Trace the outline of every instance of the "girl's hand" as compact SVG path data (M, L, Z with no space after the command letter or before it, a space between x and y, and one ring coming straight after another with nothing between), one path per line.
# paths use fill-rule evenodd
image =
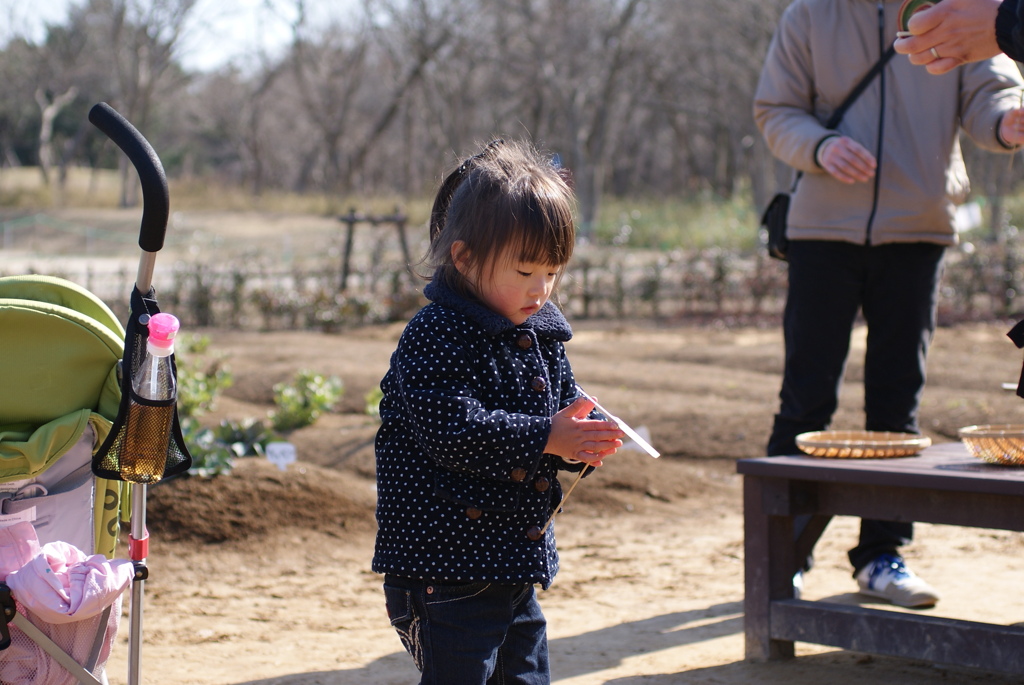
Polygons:
M603 458L615 453L623 444L622 439L625 435L614 422L586 418L596 405L588 398L579 398L569 406L555 414L552 418L551 431L544 451L564 458L583 462L591 466L601 466Z

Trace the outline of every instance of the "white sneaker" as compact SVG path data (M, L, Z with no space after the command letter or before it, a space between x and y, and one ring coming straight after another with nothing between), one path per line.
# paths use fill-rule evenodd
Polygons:
M907 569L902 558L891 554L883 554L863 568L856 576L861 593L889 600L894 604L905 607L929 607L935 605L939 598L938 594L929 584Z

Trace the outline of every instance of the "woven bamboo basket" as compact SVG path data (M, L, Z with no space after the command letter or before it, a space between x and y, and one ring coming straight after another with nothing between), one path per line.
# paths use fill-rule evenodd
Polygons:
M899 432L834 430L804 433L797 436L796 441L797 445L803 452L816 457L839 458L865 458L869 459L903 457L917 454L931 444L930 437Z
M959 430L959 435L967 450L974 456L988 463L1015 466L1024 465L1024 424L989 424L964 427Z

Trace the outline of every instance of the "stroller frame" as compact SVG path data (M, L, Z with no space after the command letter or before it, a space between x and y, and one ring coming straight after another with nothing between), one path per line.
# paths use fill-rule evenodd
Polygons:
M147 559L149 538L146 523L147 484L168 475L184 472L191 466L191 459L185 446L175 410L165 464L145 464L150 473L123 475L121 459L135 456L127 443L138 444L136 437L153 438L137 431L127 409L137 401L132 392L132 377L147 335L144 315L158 313L152 282L156 254L162 247L169 214L168 187L162 164L150 144L129 122L106 103L99 103L89 111L89 121L108 136L128 157L138 172L142 187L144 204L139 244L142 249L135 286L131 295L132 312L124 336L123 358L116 360L116 372L107 373L101 394L105 421L99 433L91 431L86 435L103 443L96 449L93 441L91 468L96 483L108 483L104 496L95 500L105 510L116 509L102 531L111 535L110 548L102 550L107 557L113 556L124 491L119 481L130 481L129 560L117 560L119 584L114 587L119 596L104 607L97 636L93 640L84 666L19 613L11 589L0 582L0 651L10 645L8 622L19 629L83 685L105 685L105 672L95 675L104 646L109 651L110 629L116 628L117 618L109 616L115 602L120 606L119 589L131 584L131 600L128 666L128 685L138 685L141 677L141 654L144 584L148 577ZM37 527L15 517L11 535L16 536ZM95 308L104 311L103 319L120 330L120 325L102 302L94 301ZM29 424L16 411L10 419L20 430ZM27 460L33 470L29 477L50 467L50 462L41 465ZM20 472L12 476L0 469L0 482L20 477ZM91 416L96 403L90 400L82 413ZM111 397L119 405L114 419L110 415ZM76 638L77 659L82 660L82 643ZM90 367L88 360L75 358L81 367ZM20 368L12 373L20 380L26 380ZM76 483L82 479L81 468L75 470ZM78 287L63 281L73 292ZM6 303L0 289L0 306ZM35 521L34 509L29 520ZM111 503L111 487L115 494ZM119 386L120 398L115 397Z
M30 275L0 278L0 318L3 328L13 334L5 344L0 373L5 388L31 383L36 393L15 393L0 408L4 428L0 469L0 511L7 527L19 519L30 524L40 544L60 540L79 548L84 554L114 557L125 491L121 483L90 474L91 455L117 412L117 367L122 351L123 328L104 303L80 286L56 277ZM121 602L114 598L102 609L87 657L76 638L74 657L31 621L35 620L19 613L11 587L0 581L0 651L12 647L10 624L22 632L19 650L32 643L83 684L105 683L96 676L104 646L109 651L118 619L109 624L111 610ZM84 522L73 520L82 518L87 506L92 513Z

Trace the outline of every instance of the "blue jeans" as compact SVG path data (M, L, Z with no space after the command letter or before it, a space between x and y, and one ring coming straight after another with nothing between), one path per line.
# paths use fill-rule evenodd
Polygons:
M548 685L550 681L546 623L532 584L504 585L478 582L462 583L444 583L386 575L384 579L385 600L390 620L421 673L420 685Z
M916 243L867 246L835 241L791 240L787 257L789 285L783 323L786 355L780 402L767 448L767 456L799 454L795 439L799 433L828 429L836 409L850 345L850 337L858 312L862 312L868 331L864 368L865 430L917 433L919 401L924 387L926 355L936 326L937 299L945 248L938 244ZM862 520L858 545L848 553L855 572L884 552L898 553L897 548L913 540L913 523L905 521Z

